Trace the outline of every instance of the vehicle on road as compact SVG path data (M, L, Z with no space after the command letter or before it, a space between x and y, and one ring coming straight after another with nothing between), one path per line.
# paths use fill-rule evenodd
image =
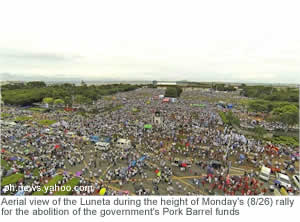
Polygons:
M95 144L97 149L101 151L106 151L110 149L110 144L105 142L98 142Z
M300 184L299 175L295 175L292 177L294 182L298 189L300 189Z
M280 194L286 196L288 195L288 193L284 187L281 187L280 190Z
M277 173L276 176L275 185L281 188L282 187L286 188L288 190L292 187L289 177L286 175L281 173Z
M126 139L118 139L117 144L116 143L117 147L118 147L122 148L127 149L131 148L131 141Z
M263 166L262 165L261 170L259 176L259 178L265 181L268 181L270 177L271 171L271 169L267 167Z

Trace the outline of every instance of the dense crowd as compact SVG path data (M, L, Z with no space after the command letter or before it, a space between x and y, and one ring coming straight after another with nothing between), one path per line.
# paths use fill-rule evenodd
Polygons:
M3 177L19 172L24 174L24 178L18 184L35 185L41 185L46 184L57 175L62 175L63 179L59 181L58 185L64 185L75 176L80 179L79 185L94 187L94 191L73 192L74 195L88 195L97 194L104 186L107 190L107 195L121 195L134 194L138 195L163 194L182 194L186 195L205 194L232 195L257 195L270 194L268 182L258 180L259 167L266 166L273 168L279 168L287 173L292 175L296 170L297 159L291 155L297 150L292 147L278 145L279 153L268 153L263 141L250 138L233 128L224 125L217 112L225 110L212 102L198 100L196 96L201 94L214 97L218 95L199 90L183 92L181 97L175 102L164 102L158 97L165 92L160 89L153 89L144 88L129 92L119 93L108 99L104 98L95 102L88 109L97 111L96 113L88 112L83 113L75 112L67 112L55 109L47 113L38 113L17 107L4 106L1 111L10 114L10 120L22 115L32 117L27 123L22 122L1 124L1 140L2 158L10 164L9 169L2 168L1 173ZM110 139L110 149L105 151L99 151L94 143L89 140L94 136ZM116 143L119 138L131 140L131 148L116 147ZM39 124L38 119L56 120L56 123L49 126ZM153 122L155 112L159 112L160 124ZM189 104L204 104L204 107L194 107ZM290 189L289 193L298 194L297 189ZM152 128L145 129L145 124L152 124ZM234 112L244 112L234 108ZM189 179L179 179L188 175ZM7 193L2 189L1 193Z

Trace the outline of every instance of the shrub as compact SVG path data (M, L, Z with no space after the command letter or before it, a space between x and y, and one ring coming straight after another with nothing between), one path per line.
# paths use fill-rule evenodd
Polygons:
M7 113L1 113L1 118L3 119L7 118L11 116L11 114Z
M257 126L256 126L253 131L257 134L260 135L262 135L266 133L266 131L263 127Z
M223 112L219 112L219 114L224 124L229 124L229 120L227 118L225 113Z
M48 109L43 108L33 107L28 109L32 111L44 112Z
M32 117L30 116L18 116L20 117L16 117L15 120L17 122L23 122L27 121L32 120Z
M299 146L299 141L296 137L280 136L274 136L272 139L272 143L276 144L280 144L290 146L295 147Z
M226 112L219 112L219 114L224 124L231 125L235 125L239 126L240 125L240 121L239 118L235 117L233 113L230 111Z
M10 167L6 160L2 159L1 160L1 167L6 168L4 169L9 170L10 168Z

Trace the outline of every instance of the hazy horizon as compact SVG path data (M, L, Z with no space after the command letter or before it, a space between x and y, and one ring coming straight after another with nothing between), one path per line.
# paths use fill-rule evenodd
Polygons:
M186 81L190 82L207 83L218 83L237 84L241 84L243 83L251 85L272 85L270 84L277 85L290 85L294 86L299 85L299 83L293 82L270 82L248 81L216 81L212 80L202 81L190 80L182 79L172 80L168 79L156 80L158 79L149 80L135 79L137 80L119 79L95 79L73 78L61 78L45 77L45 76L40 78L29 76L26 78L18 78L18 76L15 76L15 78L5 79L6 78L1 79L2 74L0 72L0 81L5 82L22 82L39 81L43 81L46 83L75 83L77 84L82 82L83 81L89 84L110 83L132 83L130 84L137 83L152 83L154 80L159 81Z

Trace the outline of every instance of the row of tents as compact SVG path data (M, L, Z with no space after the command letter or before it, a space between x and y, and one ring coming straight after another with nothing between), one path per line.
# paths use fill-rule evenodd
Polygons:
M157 96L154 96L153 99L155 100L162 99L162 100L163 103L167 103L172 102L170 103L174 103L178 100L176 98L166 97L163 96L165 95L161 95Z

